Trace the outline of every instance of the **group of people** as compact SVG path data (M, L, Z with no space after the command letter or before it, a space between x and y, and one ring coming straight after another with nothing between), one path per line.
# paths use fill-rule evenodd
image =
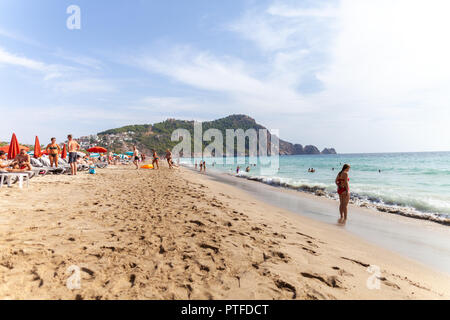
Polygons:
M21 149L19 153L12 161L8 161L7 159L7 155L5 151L0 151L0 170L8 172L20 172L31 171L32 169L30 156L27 154L25 149Z
M4 151L0 151L0 169L9 172L18 172L31 171L32 169L31 160L30 156L25 149L21 149L19 153L12 161L8 162L6 154ZM79 158L78 151L80 150L80 146L74 139L73 141L72 135L68 135L68 162L71 167L71 175L77 175L77 162ZM56 138L52 138L50 142L45 149L49 157L51 167L55 166L56 169L58 166L59 155L61 151L61 147L56 143Z
M144 161L146 158L144 153L141 154L136 145L134 146L133 147L133 163L136 167L136 169L139 169L139 163L140 161ZM172 158L172 154L170 150L168 148L166 151L165 158L167 162L170 169L172 169L179 166L174 163L174 162ZM157 150L152 149L152 161L153 169L159 169L159 157L156 151Z
M197 161L195 163L195 168L196 170L199 166L199 172L204 172L205 174L206 170L206 162L203 160L201 160L198 166Z
M308 172L311 173L315 173L316 170L313 168L308 168Z

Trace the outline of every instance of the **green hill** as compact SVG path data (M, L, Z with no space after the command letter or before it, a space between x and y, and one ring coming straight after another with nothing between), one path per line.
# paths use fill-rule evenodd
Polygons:
M171 142L171 135L174 130L182 128L188 130L191 135L191 144L193 152L194 125L194 121L169 119L155 124L135 125L131 125L105 131L98 133L99 143L111 150L118 153L131 150L133 145L137 145L139 149L147 153L154 149L159 153L163 153L167 149L171 149L180 142ZM220 130L225 138L226 129L241 129L245 131L249 129L265 129L265 127L259 124L252 118L246 115L232 115L227 117L202 123L203 132L211 128ZM318 154L322 153L314 146L310 145L304 147L299 144L293 144L280 139L280 154L292 155L293 154ZM334 149L324 149L324 154L330 154L335 153ZM203 147L209 144L211 142L204 142ZM248 144L245 149L248 153Z

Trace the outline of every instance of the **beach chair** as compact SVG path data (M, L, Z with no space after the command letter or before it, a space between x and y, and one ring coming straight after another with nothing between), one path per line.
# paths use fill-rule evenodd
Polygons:
M44 167L44 166L41 162L34 158L31 158L31 164L33 169L33 173L34 171L35 175L39 175L43 176L47 174L48 173L50 168Z
M100 162L98 163L97 163L94 165L98 168L103 169L107 167L108 165L108 163L106 162Z
M66 169L63 167L59 167L57 168L51 167L51 164L49 159L44 157L42 157L38 159L35 159L42 164L42 168L48 171L47 172L47 173L58 174L62 174L66 172Z
M30 176L28 172L18 173L4 172L0 172L0 187L1 189L6 181L7 184L9 188L13 184L12 179L15 178L19 183L19 188L22 189L24 180L26 181L26 184L28 188L29 186L29 182Z

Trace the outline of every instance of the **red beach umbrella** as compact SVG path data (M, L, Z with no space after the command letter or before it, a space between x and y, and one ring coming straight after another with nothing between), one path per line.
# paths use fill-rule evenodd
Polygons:
M8 145L0 147L0 150L6 152L4 153L8 153L10 146L11 145ZM19 145L19 150L22 149L26 149L24 150L29 151L29 148L28 147Z
M8 159L13 159L18 155L20 151L20 147L16 136L14 132L9 146L8 153Z
M66 144L64 144L62 151L61 157L62 159L66 159L67 157L67 153Z
M107 148L106 150L105 148L96 146L97 147L93 147L87 150L88 152L93 153L105 153L107 152Z
M37 135L35 139L34 154L34 158L39 158L42 154L40 144L38 137Z

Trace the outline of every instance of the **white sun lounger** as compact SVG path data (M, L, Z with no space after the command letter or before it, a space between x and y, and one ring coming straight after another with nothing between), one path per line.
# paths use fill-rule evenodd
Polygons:
M8 187L11 187L12 182L12 178L17 177L19 180L19 188L22 189L24 180L25 179L28 188L29 186L29 173L21 173L1 172L0 175L0 188L2 188L5 182L7 183Z

